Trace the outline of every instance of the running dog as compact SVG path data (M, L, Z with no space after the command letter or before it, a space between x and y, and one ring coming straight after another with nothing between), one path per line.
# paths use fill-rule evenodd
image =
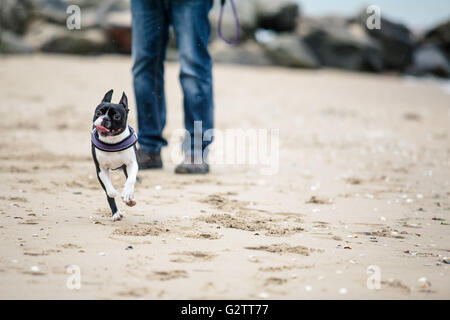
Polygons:
M92 155L95 165L98 179L107 196L107 200L111 209L113 221L121 220L123 216L116 204L115 198L119 196L119 192L114 187L110 179L109 170L122 169L126 177L126 181L121 196L122 200L129 206L133 206L137 203L134 198L134 189L138 167L136 155L136 148L137 136L133 129L127 125L128 107L127 95L124 92L118 104L111 103L113 90L109 90L105 95L100 104L96 107L93 119L93 130L91 135L92 149Z

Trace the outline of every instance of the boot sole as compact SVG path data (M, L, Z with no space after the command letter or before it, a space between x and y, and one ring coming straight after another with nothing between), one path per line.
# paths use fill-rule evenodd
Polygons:
M205 171L190 171L186 169L182 168L184 169L177 169L179 168L175 169L175 173L178 174L199 174L197 175L205 174L209 173L209 169Z
M138 164L139 171L140 170L157 169L161 169L163 168L162 164L150 165L142 165Z

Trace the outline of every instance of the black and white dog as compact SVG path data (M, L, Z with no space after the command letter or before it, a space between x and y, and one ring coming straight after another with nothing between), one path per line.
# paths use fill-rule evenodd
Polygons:
M122 169L126 177L126 180L121 197L124 202L129 206L133 206L137 203L134 198L134 187L138 170L135 145L137 137L133 129L127 125L128 107L128 101L124 92L118 105L111 102L113 90L109 90L106 94L100 104L96 107L93 119L93 130L91 135L92 147L92 154L96 169L99 181L107 196L107 199L112 212L112 217L113 221L120 220L122 215L116 204L115 199L119 194L112 184L109 174L109 170Z

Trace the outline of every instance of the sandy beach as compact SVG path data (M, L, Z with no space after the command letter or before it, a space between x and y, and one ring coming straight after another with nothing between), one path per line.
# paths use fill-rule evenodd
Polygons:
M0 61L0 181L0 236L0 299L392 299L450 299L450 216L450 90L448 82L323 69L315 71L217 64L214 69L216 127L222 130L233 128L279 129L279 169L275 175L260 175L260 165L213 165L207 176L180 176L173 173L175 163L171 162L172 143L163 152L164 170L139 172L135 193L137 205L131 208L118 204L125 217L121 222L112 222L104 193L97 180L90 152L90 134L93 111L107 90L115 89L114 101L125 90L130 100L130 124L136 128L136 114L131 73L131 58L124 56L79 57L66 55L32 55L28 56L3 56ZM173 131L183 127L182 96L178 80L178 63L166 63L167 126L164 133L169 140ZM66 285L73 265L80 270L81 289L72 289ZM125 178L117 171L113 176L114 184L121 189ZM376 289L367 284L372 276L378 276L381 288Z

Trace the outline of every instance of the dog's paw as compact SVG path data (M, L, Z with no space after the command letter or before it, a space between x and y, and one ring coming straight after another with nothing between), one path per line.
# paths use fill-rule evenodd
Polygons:
M113 198L117 197L118 195L119 197L119 192L115 189L111 189L113 190L108 190L107 193L108 197Z
M126 188L125 188L122 194L122 199L126 205L131 207L137 204L134 198L134 194L133 191Z
M123 217L123 216L119 210L115 212L112 216L112 220L115 221L120 221Z
M131 201L126 202L126 205L132 207L136 205L136 201L133 199L129 200Z

